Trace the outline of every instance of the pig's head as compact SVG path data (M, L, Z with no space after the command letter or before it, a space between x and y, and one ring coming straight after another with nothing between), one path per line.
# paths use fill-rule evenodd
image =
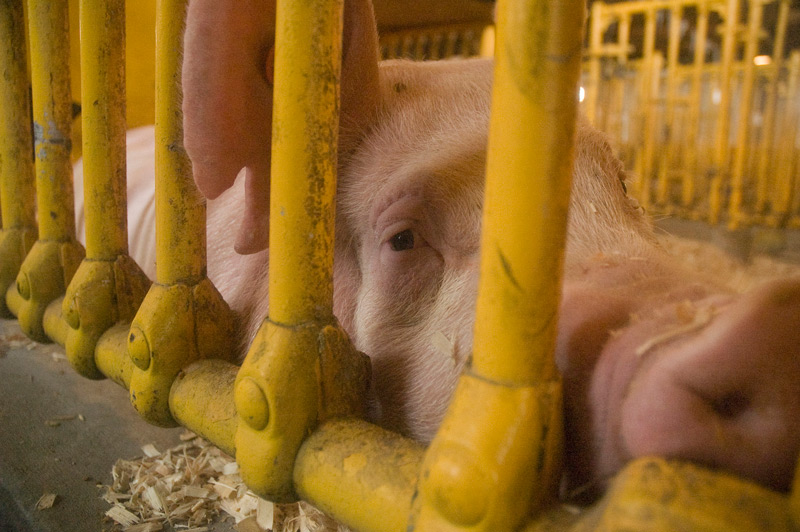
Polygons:
M566 461L568 485L600 483L634 456L655 455L689 459L731 470L777 488L788 487L800 439L800 281L776 283L740 298L717 282L688 275L657 246L651 226L635 202L625 193L623 168L604 137L582 120L578 122L563 292L556 357L564 379L567 446ZM479 242L492 72L491 61L460 60L431 63L378 62L374 20L368 2L346 1L334 294L336 314L358 348L371 356L373 368L372 415L381 424L423 441L431 439L444 413L461 370L469 362L478 272ZM233 225L231 203L247 201L245 227L266 216L262 199L243 200L242 193L268 189L266 175L250 172L246 189L227 196L221 209L209 209L209 274L234 308L244 313L249 339L267 313L266 284L254 291L252 279L265 276L264 256L235 257L225 236ZM200 187L218 193L248 161L223 145L200 152ZM215 137L214 118L191 119L192 113L215 115L214 107L186 108L187 148L195 162L194 146L207 146ZM204 87L202 78L185 76L188 93L225 89L224 80ZM202 168L229 168L221 182L205 183ZM223 51L211 51L215 61L231 60ZM251 67L248 77L263 77L263 68ZM191 66L193 53L187 37L187 65ZM268 95L250 105L269 105ZM271 47L271 40L254 47L259 50ZM194 26L191 8L187 32Z

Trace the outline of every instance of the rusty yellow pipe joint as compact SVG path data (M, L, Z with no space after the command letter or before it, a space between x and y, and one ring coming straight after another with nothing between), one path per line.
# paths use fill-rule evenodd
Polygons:
M168 427L177 425L169 408L169 395L171 386L181 369L196 360L207 358L231 358L234 354L234 315L217 290L206 277L196 284L175 283L171 285L153 284L144 299L131 325L127 343L128 353L134 366L130 382L130 396L132 404L143 418L155 425Z
M11 288L7 297L10 307L17 312L17 316L22 331L32 339L41 342L49 342L50 340L45 333L43 323L44 314L47 307L51 302L63 294L84 256L83 247L76 241L59 242L38 240L33 246L23 263L16 280L16 285Z
M99 339L111 326L120 321L130 323L150 287L150 281L135 262L128 255L121 255L114 261L84 259L68 287L62 306L62 316L68 326L66 340L64 345L69 362L77 372L87 378L100 379L105 377L95 364L95 349Z
M369 377L369 360L365 355L355 350L343 330L335 323L324 325L313 323L296 326L286 326L267 320L263 324L236 379L234 397L239 420L236 435L236 456L243 478L249 487L267 499L275 501L292 501L297 499L292 477L298 450L303 441L317 424L327 419L348 415L362 415Z
M30 228L16 228L0 230L0 293L4 296L11 290L16 291L16 279L23 261L37 239L37 231L35 226ZM7 319L14 318L20 311L12 312L6 301L6 297L0 297L0 317Z
M519 522L518 508L529 508L531 500L552 493L554 486L536 485L535 478L557 479L560 468L560 456L562 441L560 412L561 392L560 383L550 383L545 390L535 387L511 387L494 383L474 375L465 374L461 379L445 419L425 457L410 530L435 530L439 531L511 529L514 523ZM518 483L520 471L524 473L527 483ZM469 418L470 424L461 423ZM534 490L545 493L532 494Z

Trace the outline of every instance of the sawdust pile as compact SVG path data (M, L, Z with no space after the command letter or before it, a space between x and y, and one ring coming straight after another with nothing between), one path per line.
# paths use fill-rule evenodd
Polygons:
M205 440L188 431L181 436L182 443L161 453L151 445L143 447L144 456L131 460L119 459L112 469L113 484L104 488L103 499L113 506L107 511L106 531L143 532L158 532L168 525L173 529L189 532L207 532L210 524L225 519L234 520L237 532L257 532L270 530L277 532L345 532L349 531L308 503L276 504L263 500L250 491L240 478L236 461Z

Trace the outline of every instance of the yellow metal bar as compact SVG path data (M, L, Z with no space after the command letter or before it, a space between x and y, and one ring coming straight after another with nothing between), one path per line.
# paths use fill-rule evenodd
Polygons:
M589 47L589 76L584 103L585 114L591 123L596 124L597 118L597 104L599 96L600 84L600 74L602 46L602 36L604 25L603 12L604 4L601 2L594 2L591 9L590 22Z
M335 26L328 21L341 17L341 4L336 2L309 2L307 7L288 3L283 11L285 23L278 22L277 33L283 32L293 40L275 53L276 70L275 91L284 90L286 95L274 99L273 130L280 133L278 141L273 147L272 174L281 178L273 180L271 194L269 285L270 319L278 323L297 324L327 316L331 313L332 297L333 228L338 118L338 76L316 93L305 89L308 74L314 76L317 81L324 82L324 74L338 71L340 67L322 63L336 59L319 57L320 52L307 45L294 53L293 44L313 39L339 40ZM333 6L326 9L327 19L312 13L327 3ZM317 35L322 25L328 25L325 35ZM303 94L303 100L298 102L297 94ZM336 44L335 51L340 54L340 45ZM293 35L303 27L302 35ZM311 196L314 205L307 204ZM288 86L297 90L289 93Z
M776 217L787 218L792 208L792 198L798 199L796 188L798 170L793 170L793 160L796 156L788 155L780 158L775 173L775 179L777 196L773 210ZM787 100L787 110L784 114L780 129L779 143L778 150L785 154L796 154L795 145L798 133L797 125L800 118L800 104ZM797 94L800 90L800 51L795 51L791 54L788 65L787 95Z
M678 81L678 58L680 41L681 11L679 3L675 3L670 9L668 46L667 55L667 85L665 107L665 122L668 133L666 140L666 148L660 156L656 200L659 205L665 205L669 202L670 192L671 173L675 156L675 148L678 142L679 135L677 133L679 126L676 122L676 116Z
M553 496L559 479L562 430L561 382L553 358L572 167L572 155L581 54L584 2L500 1L497 6L498 36L493 91L481 251L481 266L472 359L462 378L440 429L426 455L411 524L411 530L512 530L528 515Z
M655 116L657 109L655 99L658 93L658 80L660 76L660 54L654 53L655 37L655 11L648 9L645 13L645 32L643 46L643 63L639 99L640 112L642 116L640 133L642 138L640 152L636 162L639 178L635 183L640 183L638 193L639 200L643 208L649 208L651 201L652 164L654 155Z
M425 449L418 443L356 419L339 419L322 424L303 444L298 453L294 476L300 496L356 530L375 532L406 532L409 513Z
M86 228L86 251L88 260L114 260L118 255L127 253L127 223L125 193L125 69L125 0L81 0L80 8L81 30L81 100L90 104L82 107L83 126L82 130Z
M35 218L35 180L34 173L30 102L23 8L23 0L3 2L0 6L0 44L2 48L0 55L0 72L4 72L4 79L0 86L0 174L0 210L2 214L2 230L0 234L0 318L10 318L14 317L6 303L5 294L14 283L22 262L38 236Z
M368 373L368 360L354 350L332 314L332 275L335 174L337 158L339 76L341 67L342 0L292 0L279 3L277 12L273 122L272 180L270 200L269 317L262 326L237 377L234 394L239 418L236 437L237 460L244 480L256 492L272 500L293 500L296 496L291 476L298 448L313 426L330 416L360 412Z
M171 386L169 399L170 409L179 424L208 439L231 456L235 456L235 446L234 442L237 425L237 417L233 393L238 366L222 360L206 360L196 362L185 368Z
M67 4L66 0L28 0L28 9L30 25L31 61L35 67L32 72L34 130L36 143L37 205L39 216L40 239L62 241L74 238L75 228L74 206L72 200L71 164L70 159L71 144L70 135L72 112L70 93L70 73L68 67L69 50Z
M692 67L689 103L688 129L685 141L686 149L686 163L683 174L681 203L685 207L689 207L694 203L696 189L695 184L698 177L698 136L700 125L700 111L702 92L703 69L705 62L706 45L707 39L709 11L706 2L698 5L695 48Z
M690 463L666 461L660 458L643 458L631 462L613 480L605 496L591 508L570 512L562 506L555 507L544 516L528 524L523 530L529 532L643 531L743 532L762 531L796 531L797 521L793 521L786 496L750 482Z
M769 172L775 150L775 132L776 110L780 78L784 63L783 51L784 47L790 4L789 0L780 0L778 16L775 29L775 36L772 57L772 64L768 76L767 100L764 107L764 117L761 129L758 164L756 173L757 179L755 211L759 214L763 212L772 192L769 186L773 179L774 173Z
M749 4L748 27L744 56L744 68L741 92L739 98L738 120L736 138L736 144L731 179L731 194L728 207L728 228L734 230L739 228L743 219L742 206L743 190L746 164L749 151L750 126L755 74L755 67L753 59L758 53L759 37L763 15L763 0L751 0Z
M157 5L156 108L156 151L155 155L156 173L156 250L157 254L156 275L157 282L164 284L198 282L205 274L206 255L205 204L197 200L197 193L191 178L191 164L183 147L182 123L179 116L182 98L180 79L181 75L182 39L186 0L160 0Z
M125 0L80 0L81 36L81 99L92 104L85 105L82 114L84 184L87 254L66 291L61 313L69 326L64 346L69 363L83 376L97 379L105 377L95 363L95 349L100 336L117 321L130 322L148 290L150 283L146 276L128 255L125 165Z
M70 155L71 147L70 132L72 117L70 90L68 22L67 1L28 0L32 73L33 119L39 238L21 266L16 285L17 295L8 296L20 303L18 319L22 330L34 340L48 341L43 328L43 315L48 304L63 293L84 255L83 247L75 241L75 223Z
M129 337L130 323L120 322L107 330L98 340L95 350L95 360L98 368L104 375L123 387L127 390L130 389L130 384L134 367L133 362L128 355L127 344Z
M187 0L159 0L157 5L156 108L156 241L157 263L156 282L150 288L132 322L128 339L128 352L134 364L130 380L131 402L143 418L156 425L171 426L176 424L169 407L169 391L174 380L182 368L197 359L214 357L231 359L234 355L234 316L214 286L205 276L205 205L197 201L198 195L191 178L191 167L182 142L181 85L181 65L183 34Z
M739 13L739 0L728 0L724 17L725 21L721 60L720 74L718 79L720 95L715 133L714 176L710 185L709 198L709 223L716 224L719 220L722 207L722 189L729 176L728 166L730 109L732 70L736 45L738 41L737 36Z

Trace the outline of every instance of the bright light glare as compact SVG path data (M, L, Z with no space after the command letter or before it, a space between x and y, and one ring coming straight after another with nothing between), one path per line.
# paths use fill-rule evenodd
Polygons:
M770 64L771 62L771 57L767 55L758 55L753 58L753 61L756 66L765 66Z
M579 87L579 102L583 102L585 98L585 90L583 87Z

